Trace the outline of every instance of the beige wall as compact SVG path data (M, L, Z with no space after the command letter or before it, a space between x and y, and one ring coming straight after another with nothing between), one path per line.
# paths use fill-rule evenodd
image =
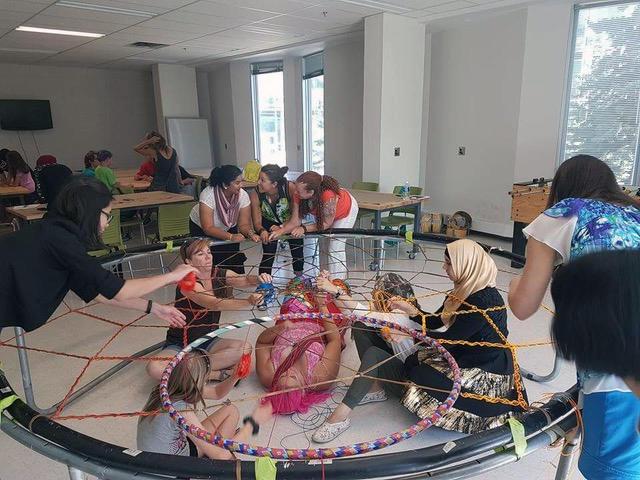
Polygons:
M84 154L91 149L109 149L114 155L114 167L134 168L142 161L131 148L156 125L152 77L151 72L107 70L98 69L1 64L0 69L0 99L50 99L54 129L31 132L20 132L19 139L17 132L0 130L0 147L14 149L24 153L29 164L34 166L38 154L53 154L63 163L74 169L82 169Z

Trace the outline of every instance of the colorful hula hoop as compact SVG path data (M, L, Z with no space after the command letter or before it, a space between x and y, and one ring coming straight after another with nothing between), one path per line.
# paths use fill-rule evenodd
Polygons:
M357 315L306 313L281 315L275 319L292 320L301 317L318 319L322 318L353 321L358 320L371 324L395 329L411 335L415 338L436 349L449 364L453 375L453 386L446 400L437 407L432 415L402 430L371 441L331 448L307 449L289 449L264 447L223 438L188 423L185 419L174 407L169 397L167 387L169 378L173 370L186 354L203 343L225 332L254 324L266 323L264 319L251 319L222 327L194 341L177 354L168 364L161 377L160 392L163 407L167 409L170 416L179 426L192 435L206 442L226 449L230 451L255 456L263 456L276 459L300 460L337 458L361 454L381 449L412 437L431 426L453 406L461 391L461 372L453 356L435 340L417 331L412 331L389 322Z

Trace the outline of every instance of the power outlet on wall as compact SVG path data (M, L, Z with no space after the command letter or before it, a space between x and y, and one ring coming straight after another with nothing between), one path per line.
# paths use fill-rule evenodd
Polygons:
M459 146L458 149L458 154L459 156L463 156L466 155L466 147L464 146Z
M399 155L400 157L400 147L395 147L394 150L394 156L398 157Z

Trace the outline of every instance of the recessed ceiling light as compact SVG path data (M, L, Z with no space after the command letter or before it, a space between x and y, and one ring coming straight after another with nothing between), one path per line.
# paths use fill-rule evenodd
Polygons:
M137 10L94 4L67 0L61 0L55 3L55 6L66 7L100 12L114 14L118 14L150 18L156 16L157 14L149 12Z
M82 32L65 30L45 28L25 26L19 26L14 30L19 31L38 33L42 33L63 35L84 37L99 38L105 36L104 34L98 33Z

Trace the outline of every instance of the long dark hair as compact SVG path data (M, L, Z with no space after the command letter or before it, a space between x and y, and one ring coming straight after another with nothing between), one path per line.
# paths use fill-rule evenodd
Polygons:
M577 155L563 162L557 170L553 180L547 205L547 209L566 198L588 198L616 204L623 206L638 205L634 199L624 193L618 184L612 170L602 161L595 157L588 155Z
M8 175L11 180L14 180L19 172L22 173L26 173L30 172L29 166L22 157L19 152L15 151L9 151L6 155L7 169Z
M217 187L229 186L237 177L243 173L241 169L234 165L223 165L219 167L216 167L212 170L209 178L209 182L210 186Z
M100 218L103 209L109 205L113 197L105 184L93 177L85 176L75 176L65 183L55 198L53 205L49 205L49 211L57 215L64 217L78 225L89 247L102 246L99 229Z
M6 155L8 154L9 150L5 148L1 149L0 150L0 172L5 171L7 167L6 160Z
M327 190L333 191L334 193L339 194L341 188L339 182L333 177L325 175L321 175L316 172L308 171L303 173L297 178L296 183L303 183L307 192L313 191L313 195L310 199L304 200L300 199L300 218L304 217L316 207L316 224L320 230L323 224L322 211L323 206L322 199L322 193Z
M266 164L261 169L261 173L263 173L268 177L270 181L277 184L277 188L281 195L284 194L288 198L289 196L288 181L285 175L289 170L287 166L281 167L275 164Z
M551 335L561 356L576 363L581 368L640 380L640 323L637 317L640 310L640 283L637 277L640 267L640 250L617 250L589 254L571 262L556 273L551 286L551 292L556 311L551 326Z

